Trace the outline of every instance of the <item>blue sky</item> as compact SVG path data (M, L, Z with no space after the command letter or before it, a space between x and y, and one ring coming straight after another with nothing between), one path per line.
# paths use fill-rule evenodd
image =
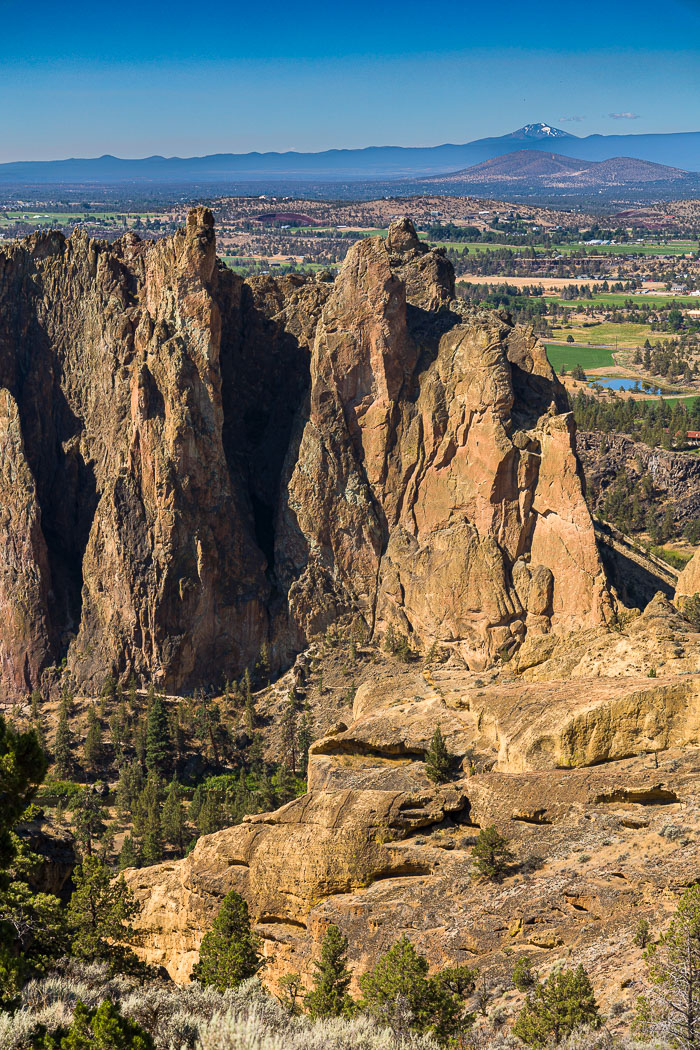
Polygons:
M212 0L199 6L177 0L124 0L118 5L0 0L0 161L114 154L130 157L154 154L181 155L258 150L311 150L379 144L428 145L506 133L529 121L546 120L577 135L700 130L700 0L552 3L427 3L360 0L351 6L332 2L249 2Z

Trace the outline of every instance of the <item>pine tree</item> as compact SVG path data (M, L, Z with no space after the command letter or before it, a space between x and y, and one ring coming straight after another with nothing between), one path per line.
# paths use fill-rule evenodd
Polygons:
M685 891L666 931L657 944L650 945L644 953L647 970L648 989L638 1001L638 1012L634 1027L646 1039L650 1039L657 1045L677 1047L681 1050L696 1050L700 1040L698 1005L700 1001L700 885L695 884Z
M270 777L267 772L263 772L258 779L258 786L256 791L257 811L268 812L277 808L278 802L274 786Z
M185 821L180 786L176 778L170 784L167 796L162 810L162 821L163 835L166 841L175 848L178 854L182 856L184 849L184 839Z
M234 987L253 976L260 970L264 961L259 951L259 939L252 933L247 903L239 894L232 890L225 897L218 915L209 931L205 935L201 943L199 961L193 969L192 976L205 985L212 985L219 991Z
M191 823L197 823L200 812L206 797L206 790L202 784L198 784L194 791L192 799L188 809L188 818Z
M243 818L242 817L251 812L251 794L247 782L245 771L241 769L236 787L235 792L232 816L236 823Z
M452 759L447 749L441 730L440 722L438 723L433 735L430 746L425 755L425 771L428 778L437 783L444 782L448 777Z
M247 756L251 771L258 776L262 775L264 768L264 761L262 740L259 734L255 733L248 748L248 754Z
M162 775L167 771L170 765L171 751L171 744L168 717L162 697L155 695L148 711L145 748L145 763L148 770Z
M65 699L61 702L54 746L54 756L57 775L61 778L68 778L72 772L73 762L72 752L73 748L73 734L68 723L68 704Z
M197 824L199 832L203 835L210 834L220 830L223 826L223 805L218 791L214 790L209 790L206 794L197 818Z
M99 796L90 786L86 786L80 804L75 813L76 838L89 857L93 852L93 841L105 831L105 811Z
M133 831L136 836L142 838L147 834L151 820L151 815L153 811L160 813L161 785L157 777L150 775L134 806L133 815Z
M312 1020L328 1017L348 1017L354 1009L354 1002L347 992L351 981L351 974L347 966L347 953L348 941L335 924L330 924L323 939L320 962L315 962L316 973L313 978L314 988L305 998L305 1004Z
M87 721L88 725L83 754L86 768L94 772L101 762L103 749L102 740L102 727L95 708L92 705L88 710Z
M147 729L147 717L140 715L137 720L134 732L134 747L136 759L142 770L146 770L146 751Z
M125 756L125 749L129 741L130 734L129 729L129 721L126 704L122 695L116 711L110 716L109 721L110 740L117 766L121 766Z
M297 791L297 781L291 769L285 765L281 765L272 779L272 784L275 791L277 805L282 805L296 797Z
M160 806L156 796L151 801L147 813L140 851L140 856L144 865L150 865L160 862L163 858L163 841L160 812Z
M512 1030L516 1036L529 1046L540 1047L559 1042L578 1028L584 1027L595 1028L600 1027L601 1019L590 981L583 966L579 965L576 970L563 969L552 973L544 983L537 983L533 991L529 994Z
M143 774L140 766L135 760L121 767L116 792L118 813L122 817L127 817L133 814L136 802L143 789Z
M133 715L136 711L138 706L137 684L133 674L130 679L128 689L129 707Z
M113 880L111 872L96 856L84 858L73 874L74 890L66 912L67 923L72 935L72 954L88 961L103 961L109 964L112 972L138 972L140 968L136 956L127 945L133 941L134 933L131 921L139 909L123 878Z
M118 869L122 872L125 868L132 867L139 867L141 861L139 849L133 837L129 834L124 839L119 856Z

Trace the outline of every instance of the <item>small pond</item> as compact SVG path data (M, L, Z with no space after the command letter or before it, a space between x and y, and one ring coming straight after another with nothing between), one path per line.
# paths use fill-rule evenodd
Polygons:
M657 386L649 382L627 377L589 376L589 385L598 385L612 390L631 391L658 396L662 395L661 389Z

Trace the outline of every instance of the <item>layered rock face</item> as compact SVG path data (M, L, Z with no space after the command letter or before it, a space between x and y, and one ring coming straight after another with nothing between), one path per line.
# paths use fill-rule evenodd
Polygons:
M534 339L502 318L455 301L453 272L444 257L420 244L410 223L395 223L386 239L365 240L352 249L336 281L262 278L244 282L216 262L212 213L198 208L175 238L141 243L133 234L111 245L74 236L41 235L0 251L0 482L4 527L0 545L0 690L12 696L35 686L45 668L64 657L78 684L94 688L107 674L156 680L173 692L240 673L268 640L278 665L341 614L361 615L371 632L392 625L420 640L451 643L474 668L517 646L527 634L602 622L610 601L583 495L564 393Z

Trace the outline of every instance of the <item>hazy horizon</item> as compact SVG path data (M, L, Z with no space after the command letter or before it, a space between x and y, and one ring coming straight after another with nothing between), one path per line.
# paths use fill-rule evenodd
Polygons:
M273 2L264 9L233 8L215 0L198 21L180 0L143 7L127 0L119 12L92 8L80 0L59 24L47 0L38 0L30 25L18 0L0 0L3 34L0 100L4 112L0 162L112 155L128 158L295 150L305 152L384 145L413 146L461 143L509 132L526 123L544 120L579 136L700 130L700 3L696 0L668 0L661 20L656 5L624 1L613 8L599 3L567 12L549 0L532 12L508 0L495 19L489 8L449 8L438 18L416 1L380 7L361 0L349 14L312 2L301 10Z

